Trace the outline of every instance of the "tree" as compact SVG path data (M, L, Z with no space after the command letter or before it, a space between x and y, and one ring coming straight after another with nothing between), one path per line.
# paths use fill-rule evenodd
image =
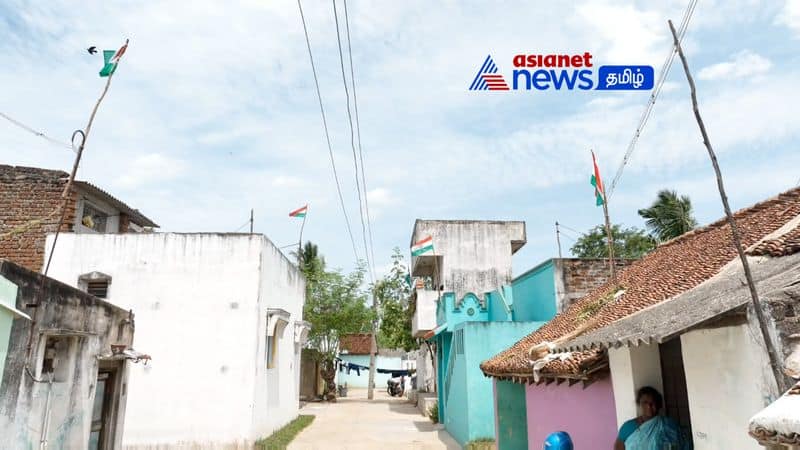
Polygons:
M324 270L325 266L325 260L319 253L317 245L309 241L299 250L301 251L295 250L291 254L297 258L298 267L301 271L305 275L307 279L312 279Z
M645 221L646 226L653 238L660 242L664 242L688 232L697 226L697 220L693 217L691 201L688 196L680 196L673 190L664 190L658 192L656 199L649 208L640 209L638 213Z
M623 229L618 223L612 226L612 237L614 244L614 252L615 258L639 258L655 248L655 242L645 231L634 227ZM608 241L604 225L598 225L579 238L571 248L571 253L575 256L581 258L608 258Z
M408 271L403 262L403 256L396 246L392 256L393 263L390 272L375 283L374 294L379 306L381 320L378 335L379 346L383 348L403 349L408 351L417 347L416 342L411 333L411 315L409 307L410 287L407 281Z

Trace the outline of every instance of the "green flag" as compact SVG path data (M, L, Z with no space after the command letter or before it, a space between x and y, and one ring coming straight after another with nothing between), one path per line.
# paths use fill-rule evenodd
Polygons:
M126 43L117 51L111 50L103 50L104 66L99 73L100 77L107 77L114 73L116 69L120 59L125 52L128 46L128 42L126 39Z

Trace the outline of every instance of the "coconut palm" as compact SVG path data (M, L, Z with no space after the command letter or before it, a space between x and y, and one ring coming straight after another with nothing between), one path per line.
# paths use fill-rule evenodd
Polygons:
M641 209L637 212L645 221L646 226L652 237L661 242L666 241L681 235L691 230L697 226L697 222L692 213L692 205L688 196L680 196L673 190L665 190L658 191L657 198L649 208Z

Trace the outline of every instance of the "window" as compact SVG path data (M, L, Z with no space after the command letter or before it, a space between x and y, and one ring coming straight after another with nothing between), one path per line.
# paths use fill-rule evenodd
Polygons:
M276 338L273 336L267 336L267 368L270 369L275 367L275 357L277 352L276 345Z
M81 222L84 226L98 232L105 233L109 215L88 202L84 201L83 206L83 216Z
M46 336L42 355L41 364L40 376L47 379L51 376L54 382L66 382L70 380L71 376L71 370L74 363L73 357L75 351L74 347L75 339L67 336Z
M87 281L87 293L95 296L101 298L107 298L108 290L108 280L103 280L99 281Z

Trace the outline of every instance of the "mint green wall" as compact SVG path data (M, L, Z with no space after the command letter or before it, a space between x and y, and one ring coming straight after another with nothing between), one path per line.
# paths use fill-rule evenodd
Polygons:
M497 450L528 450L526 398L525 385L501 380L494 379L496 408Z
M555 268L554 261L550 259L519 276L512 281L512 286L514 302L514 321L549 321L556 313Z
M468 322L459 324L455 328L450 349L456 354L448 387L447 375L444 376L444 384L440 384L445 392L447 413L444 423L449 433L462 445L469 441L480 438L493 438L495 434L495 423L493 389L491 379L484 376L479 367L480 363L512 345L522 338L542 326L545 322L504 322ZM463 333L463 355L458 351L458 332ZM458 410L457 414L449 413Z
M13 322L15 315L7 308L0 307L0 382L2 382L9 341ZM0 275L0 303L13 309L16 307L17 286L9 281L4 277Z

